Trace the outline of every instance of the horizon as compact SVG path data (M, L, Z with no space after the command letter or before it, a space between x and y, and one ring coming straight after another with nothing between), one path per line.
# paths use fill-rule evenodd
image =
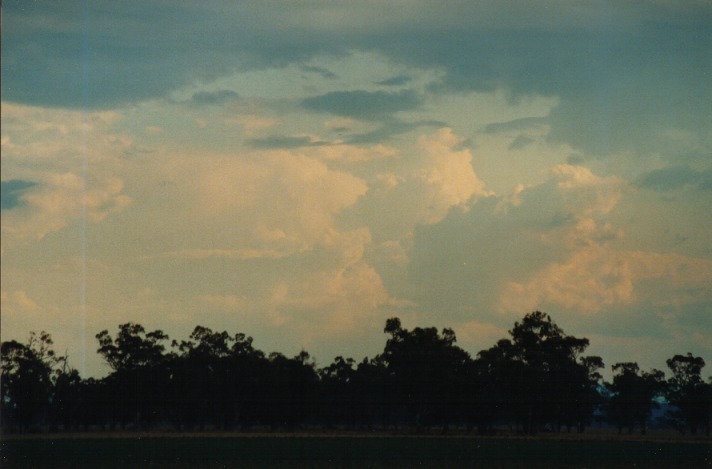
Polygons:
M266 358L270 359L273 354L281 355L287 358L296 358L306 351L309 361L316 370L324 369L336 363L337 359L353 360L352 366L375 359L383 354L388 342L388 334L385 329L381 329L383 340L382 350L378 351L371 356L365 355L354 355L338 354L328 361L321 360L305 349L300 349L293 357L278 350L261 350L255 343L254 337L247 331L212 330L211 328L204 328L209 332L217 334L226 333L232 339L241 336L249 341L255 352L259 352ZM509 341L513 340L510 329L505 337L500 338L480 350L474 351L463 349L457 341L457 331L447 327L439 329L433 326L421 325L402 325L404 330L412 332L416 329L427 329L434 328L439 335L443 335L447 330L451 330L455 337L454 346L465 351L471 360L480 360L479 354L497 346L499 341L505 339ZM196 329L205 327L198 324L184 337L175 337L167 334L157 342L163 349L162 354L166 357L170 357L174 352L179 356L185 356L186 352L182 350L182 342L195 341L189 337ZM60 360L52 366L66 366L70 369L77 369L67 355L62 355L59 350L55 350L51 332L39 329L28 332L28 337L35 333L37 339L44 333L49 334L49 349L55 353L54 357ZM613 366L637 361L627 360L623 357L608 363L603 362L603 367L598 370L604 380L598 385L603 386L611 382L613 377ZM139 323L116 324L115 331L111 329L100 331L96 334L95 339L100 346L99 335L107 332L109 337L113 342L117 338L122 326L128 324L135 324L145 330L137 335L141 337L154 332L164 332L159 328L152 331ZM102 375L80 376L84 379L91 378L102 379L107 377L115 371L99 349L94 352L101 357L101 363ZM640 372L662 371L666 380L670 375L670 368L664 362L664 366L652 367L648 369L640 368ZM705 361L701 374L702 379L712 381L712 370L707 370L705 357L699 357ZM576 359L593 356L587 352L591 344L589 343ZM570 331L562 330L564 336L588 340L586 337L580 337ZM686 352L679 351L667 358L671 359L677 356L685 356ZM557 327L556 319L542 311ZM27 345L32 340L17 340L20 344ZM530 313L526 314L516 322L521 323ZM400 318L388 318L388 320L395 319L400 322ZM517 326L513 323L512 328Z
M185 339L196 325L252 336L256 348L292 356L305 349L324 367L336 356L371 357L382 351L384 320L398 316L406 327L453 328L461 348L473 355L507 336L514 322L536 309L548 313L567 334L591 340L585 354L601 356L606 365L633 360L643 369L665 369L665 359L688 352L712 361L712 47L712 3L650 0L618 5L595 0L573 3L562 0L434 3L418 0L371 2L319 1L307 3L217 2L30 3L13 0L2 4L2 186L1 339L24 342L31 331L47 331L83 377L106 374L94 335L129 321Z

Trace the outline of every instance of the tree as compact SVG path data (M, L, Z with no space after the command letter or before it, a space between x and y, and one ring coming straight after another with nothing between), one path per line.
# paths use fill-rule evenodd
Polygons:
M39 427L47 423L51 393L53 384L53 374L57 365L63 361L64 357L57 357L52 347L53 343L50 334L43 331L39 334L31 331L27 344L23 344L16 341L3 342L0 347L1 367L2 422L3 426L23 432L33 427Z
M62 368L56 371L54 382L51 393L51 424L55 429L57 425L62 425L65 432L80 424L81 416L80 411L83 404L83 383L78 371L68 366L66 358L62 364Z
M712 386L704 382L701 376L701 371L706 362L700 357L696 357L689 353L685 356L677 354L666 362L673 375L668 382L666 397L669 403L674 407L667 415L670 423L684 434L688 430L693 434L697 433L698 428L703 428L708 436L710 432L710 421L712 417Z
M168 377L166 368L163 342L168 341L168 336L159 330L148 332L140 324L126 323L119 326L119 331L115 339L105 330L96 335L99 345L98 351L114 371L104 379L111 393L108 397L115 405L109 408L114 413L110 417L111 425L120 424L122 428L132 421L135 429L147 428L159 414L164 405L164 397L167 387Z
M169 363L171 377L170 384L168 413L178 429L190 430L197 424L202 429L209 423L216 424L218 420L229 420L234 412L223 412L229 405L229 398L226 381L229 373L228 362L232 338L226 331L214 333L211 329L201 326L196 326L187 341L173 342L173 346L178 348L180 354Z
M99 345L98 353L102 355L112 369L116 371L121 370L131 370L158 364L163 359L164 345L161 343L167 340L168 336L159 330L147 333L142 325L132 323L126 323L119 326L119 331L115 340L106 329L96 335Z
M263 397L269 405L266 412L268 423L275 429L281 425L291 432L306 422L307 417L315 415L318 379L314 363L306 351L302 351L291 359L280 353L273 352L269 355L268 366L268 373L263 389Z
M613 365L613 382L607 385L608 389L611 394L608 404L607 415L609 421L617 426L620 434L625 426L631 434L635 426L639 426L642 434L646 433L648 423L653 411L658 405L655 399L662 394L664 387L664 373L656 369L649 372L641 372L636 362L626 362Z
M389 370L380 355L371 359L365 358L357 365L351 386L355 397L353 410L356 421L370 429L373 425L386 427L391 409L395 406L392 401L393 396L390 392Z
M460 408L458 393L457 377L464 373L465 365L470 359L469 354L455 345L456 337L452 329L443 329L440 334L435 327L425 328L417 327L411 331L403 328L398 318L391 318L386 321L384 332L390 335L381 358L386 365L391 380L395 403L399 405L403 413L400 419L404 419L418 427L441 423L445 432Z
M470 367L470 383L468 387L470 402L468 415L477 427L480 433L490 433L494 431L494 425L498 420L507 421L525 421L528 410L527 398L528 394L527 378L524 363L517 359L513 344L510 339L502 339L489 349L480 351Z
M599 357L580 357L589 344L588 339L569 336L545 313L536 311L527 315L510 330L511 340L504 339L493 348L479 356L485 367L505 389L496 390L507 397L517 420L522 424L524 432L531 433L545 427L558 432L562 426L573 427L582 432L589 421L593 410L596 386L601 377L596 371L604 365Z
M258 405L254 402L260 394L257 386L262 380L259 375L265 363L264 354L252 346L253 339L241 333L237 333L232 336L226 332L214 332L210 329L202 326L196 326L188 340L172 344L179 349L180 354L172 359L170 366L171 370L172 406L169 412L177 428L189 429L198 423L203 428L208 422L223 429L230 429L236 424L249 424Z
M338 424L354 424L357 415L355 411L357 397L354 393L354 387L357 371L354 366L356 362L351 358L345 359L341 356L337 356L331 364L319 370L320 388L319 398L321 405L320 414L328 428Z

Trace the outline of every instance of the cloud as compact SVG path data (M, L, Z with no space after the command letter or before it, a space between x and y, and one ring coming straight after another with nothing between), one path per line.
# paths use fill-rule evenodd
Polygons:
M5 1L3 97L9 101L72 107L109 107L165 95L186 85L213 80L239 70L277 68L325 56L345 56L354 51L375 51L396 63L443 71L441 88L449 90L478 90L509 89L514 94L573 94L583 90L597 97L636 81L646 83L646 90L654 91L656 82L675 91L675 96L652 95L673 102L682 94L708 96L702 77L709 73L709 53L701 46L709 35L711 8L701 1L670 6L658 1L614 6L593 2L571 3L551 0L533 6L528 2L514 2L503 8L500 2L454 2L445 8L425 2L390 2L375 9L366 4L348 5L343 2L290 3L279 9L263 2L249 1L231 5L157 4L153 2L127 2L102 6L77 2L53 4ZM311 63L306 70L318 72L319 65Z
M303 148L303 153L329 163L344 165L352 165L360 163L374 162L382 160L394 160L398 158L399 150L395 147L382 144L375 144L367 146L360 146L343 143L345 144L321 145L311 146Z
M120 243L124 250L124 257L142 264L151 260L161 260L160 265L171 265L185 261L213 263L276 259L311 249L331 229L340 213L357 202L367 191L366 181L344 170L329 168L333 161L364 158L385 157L387 149L360 150L343 146L287 149L251 150L243 148L234 154L212 154L198 150L177 153L171 150L154 151L149 158L136 159L124 168L126 179L132 183L128 193L136 203L122 215L121 225L134 227L131 231L141 242L127 242L123 237L127 230L108 218L100 231L103 249L110 249L110 243Z
M109 178L97 181L90 186L80 175L69 172L60 174L51 174L44 177L39 188L25 196L26 203L22 211L10 211L3 216L2 233L14 240L41 239L49 233L63 229L74 220L84 217L90 221L97 223L113 212L122 210L131 203L131 198L123 194L123 182L117 178Z
M264 138L249 139L244 143L256 149L277 149L282 148L286 149L310 146L318 146L329 145L329 142L319 141L315 141L311 136L288 136L275 135Z
M238 99L239 95L235 92L231 90L219 90L217 91L203 91L194 93L191 98L191 103L198 105L221 105Z
M503 132L520 131L529 129L535 127L539 127L547 124L547 119L542 117L528 117L524 118L521 118L506 122L499 122L487 124L484 129L485 133L491 134Z
M26 190L36 186L36 183L31 181L15 180L7 180L0 183L0 200L2 210L10 210L24 205L24 201L22 199L23 195Z
M617 178L596 176L588 168L560 165L553 168L549 180L535 186L518 188L510 197L492 196L481 198L466 211L451 210L438 222L416 228L408 268L408 277L415 290L417 300L426 307L445 312L460 321L468 314L483 314L491 320L496 321L491 315L500 299L501 286L516 279L524 279L553 263L564 262L573 253L588 246L604 245L619 236L618 231L606 220L625 190L625 185Z
M698 353L709 353L710 347L689 338L696 328L711 330L712 324L703 313L711 301L712 263L707 257L652 250L653 246L669 250L669 245L650 245L648 249L640 249L641 243L626 245L627 212L617 213L627 203L626 197L637 196L620 178L598 175L585 166L559 165L551 169L549 179L540 184L516 189L512 195L481 198L466 211L451 210L440 222L417 227L407 262L409 288L402 283L394 284L393 292L416 302L424 309L437 311L442 321L465 327L469 321L487 324L496 331L511 324L512 319L537 309L550 312L565 329L586 335L626 336L664 340L667 348L654 351L655 359L662 361L678 351L675 347L688 347ZM622 357L626 354L606 352L606 356ZM657 363L649 357L640 363Z
M534 273L522 282L511 282L502 290L498 307L503 313L512 314L537 308L553 312L588 336L594 335L597 341L595 352L618 358L625 356L632 361L640 356L639 350L632 350L627 354L617 350L606 350L605 346L618 338L628 338L654 342L655 346L646 349L642 362L658 366L675 353L681 353L683 348L703 355L712 351L708 342L697 340L698 335L708 336L712 331L712 322L706 313L712 300L709 293L712 286L712 264L711 260L673 254L642 251L628 251L599 246L574 251L566 261L554 263Z
M302 101L302 106L311 111L326 112L340 116L354 118L363 120L382 119L397 112L417 109L421 104L421 99L413 90L405 90L398 92L386 92L382 91L370 92L362 90L354 91L337 91L307 98Z
M582 314L598 313L603 309L609 309L613 306L624 307L631 304L635 297L633 277L629 264L614 251L595 246L576 251L564 263L556 263L544 268L524 283L510 282L505 285L500 295L499 309L508 312L516 312L543 309L544 305L550 305L556 310L576 311Z
M643 188L650 189L655 191L664 192L675 190L687 186L694 186L703 190L708 190L712 189L712 170L702 171L697 171L687 166L674 166L648 172L644 174L639 178L638 185Z
M316 66L302 65L299 69L305 72L317 74L323 78L330 80L334 80L338 78L338 75L325 68Z
M413 78L407 75L402 75L402 74L380 81L376 82L376 84L384 86L401 86L411 82Z
M503 338L509 337L508 330L506 327L501 327L490 323L471 320L463 323L450 325L456 333L459 346L471 351L473 356L481 350L487 349L497 343L497 341Z
M346 142L354 145L375 144L392 138L393 137L416 130L422 127L443 127L447 125L441 121L402 122L396 119L389 118L379 127L371 131L360 133L354 133L346 137Z
M239 7L236 12L237 18L182 3L163 5L132 2L121 5L95 5L72 1L60 5L36 4L29 6L23 2L10 1L2 6L8 21L4 31L3 52L7 67L3 67L3 100L55 107L108 108L142 100L167 96L179 86L210 77L215 77L236 66L235 44L240 43L249 48L249 40L241 34L242 28L235 28L235 20L244 24Z
M137 152L133 139L126 134L116 130L120 120L120 113L113 111L91 112L51 109L2 102L2 147L4 170L15 172L17 168L22 168L26 173L30 173L33 167L61 172L69 170L81 171L85 162L90 163L96 170L111 172L115 167L117 154L124 156ZM26 165L30 160L33 165Z
M522 135L520 135L514 139L507 149L512 150L519 150L524 148L530 144L536 141L534 138Z
M514 318L538 306L548 311L572 333L649 336L700 351L709 322L709 207L710 171L710 47L712 9L704 2L647 1L625 3L514 0L452 1L445 6L422 0L396 0L378 3L341 1L287 2L281 5L255 0L237 2L27 2L3 1L2 158L3 313L7 302L16 312L7 331L21 336L35 322L81 341L79 311L86 311L86 327L91 333L127 320L148 321L184 338L195 324L252 333L263 348L297 353L302 346L324 359L331 354L382 350L382 322L391 314L421 324L451 325L474 351L505 335ZM35 305L36 322L21 318L21 305Z
M137 151L132 140L114 129L119 118L116 112L83 113L74 111L54 110L3 103L3 138L2 142L3 172L11 176L10 199L5 200L6 181L3 182L3 204L10 203L16 197L21 199L22 204L11 204L14 208L7 211L3 205L2 231L5 243L24 242L43 239L47 234L58 231L83 218L94 223L102 222L109 214L120 212L132 202L124 189L124 179L114 174L126 163L121 159ZM23 182L24 189L19 189L13 181L32 181L32 188Z
M458 149L463 141L449 129L441 129L431 136L421 136L418 140L418 145L431 159L433 166L425 173L421 173L421 176L427 184L435 189L442 200L437 203L434 199L432 204L442 204L448 208L466 203L473 195L489 195L485 188L484 184L476 175L472 167L472 156L468 149ZM433 220L438 220L437 214Z
M378 243L388 240L400 240L410 235L418 224L436 223L455 207L466 208L472 200L489 194L484 183L475 172L472 166L472 153L462 146L462 139L453 133L452 129L444 128L431 133L419 136L414 146L403 155L398 157L397 162L390 171L379 172L372 176L369 192L341 217L350 224L367 223Z
M319 160L284 151L265 151L257 154L255 159L216 159L198 176L197 183L198 194L193 207L196 216L212 223L231 225L233 220L240 220L240 225L245 227L243 242L249 247L279 246L290 249L302 249L310 245L331 226L333 217L345 208L355 203L366 191L365 182L345 172L331 170ZM277 230L283 232L285 236L275 237L266 234ZM185 173L181 176L195 178L195 174Z

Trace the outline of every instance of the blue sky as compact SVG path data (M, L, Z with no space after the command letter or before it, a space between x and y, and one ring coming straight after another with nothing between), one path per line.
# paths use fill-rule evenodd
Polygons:
M618 361L638 361L642 367L661 367L672 354L691 352L712 360L712 125L712 6L706 1L450 1L395 0L389 1L99 2L2 2L2 339L25 338L30 330L47 329L81 372L100 376L107 371L96 355L95 333L131 320L181 339L196 325L250 334L260 349L295 354L304 347L324 366L336 355L372 356L382 349L384 319L399 315L406 326L453 327L462 347L474 354L505 336L515 320L536 308L550 313L567 332L591 339L589 353L601 355L609 366Z

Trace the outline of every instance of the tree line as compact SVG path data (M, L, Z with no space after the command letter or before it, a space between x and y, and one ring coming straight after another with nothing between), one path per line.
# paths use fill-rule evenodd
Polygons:
M405 329L398 318L387 319L384 330L387 339L382 353L359 362L339 356L320 369L305 350L290 358L276 351L268 355L254 347L252 338L241 333L229 334L197 325L186 341L171 341L161 330L149 331L135 322L120 325L115 335L105 330L96 335L99 353L112 370L104 379L84 378L53 350L51 335L31 333L27 342L7 341L1 343L1 425L4 432L149 429L170 426L178 431L267 429L289 431L305 428L342 429L409 429L420 430L460 428L487 434L504 427L525 433L572 431L582 432L596 421L605 422L621 431L645 433L656 405L665 403L664 423L684 433L710 432L712 417L712 376L706 383L702 377L704 360L691 354L673 356L667 362L671 377L659 370L643 371L634 361L613 364L611 382L603 380L604 363L600 357L583 355L590 340L567 335L547 314L537 311L516 322L507 337L473 357L457 345L455 331L447 328L440 331L433 327Z

